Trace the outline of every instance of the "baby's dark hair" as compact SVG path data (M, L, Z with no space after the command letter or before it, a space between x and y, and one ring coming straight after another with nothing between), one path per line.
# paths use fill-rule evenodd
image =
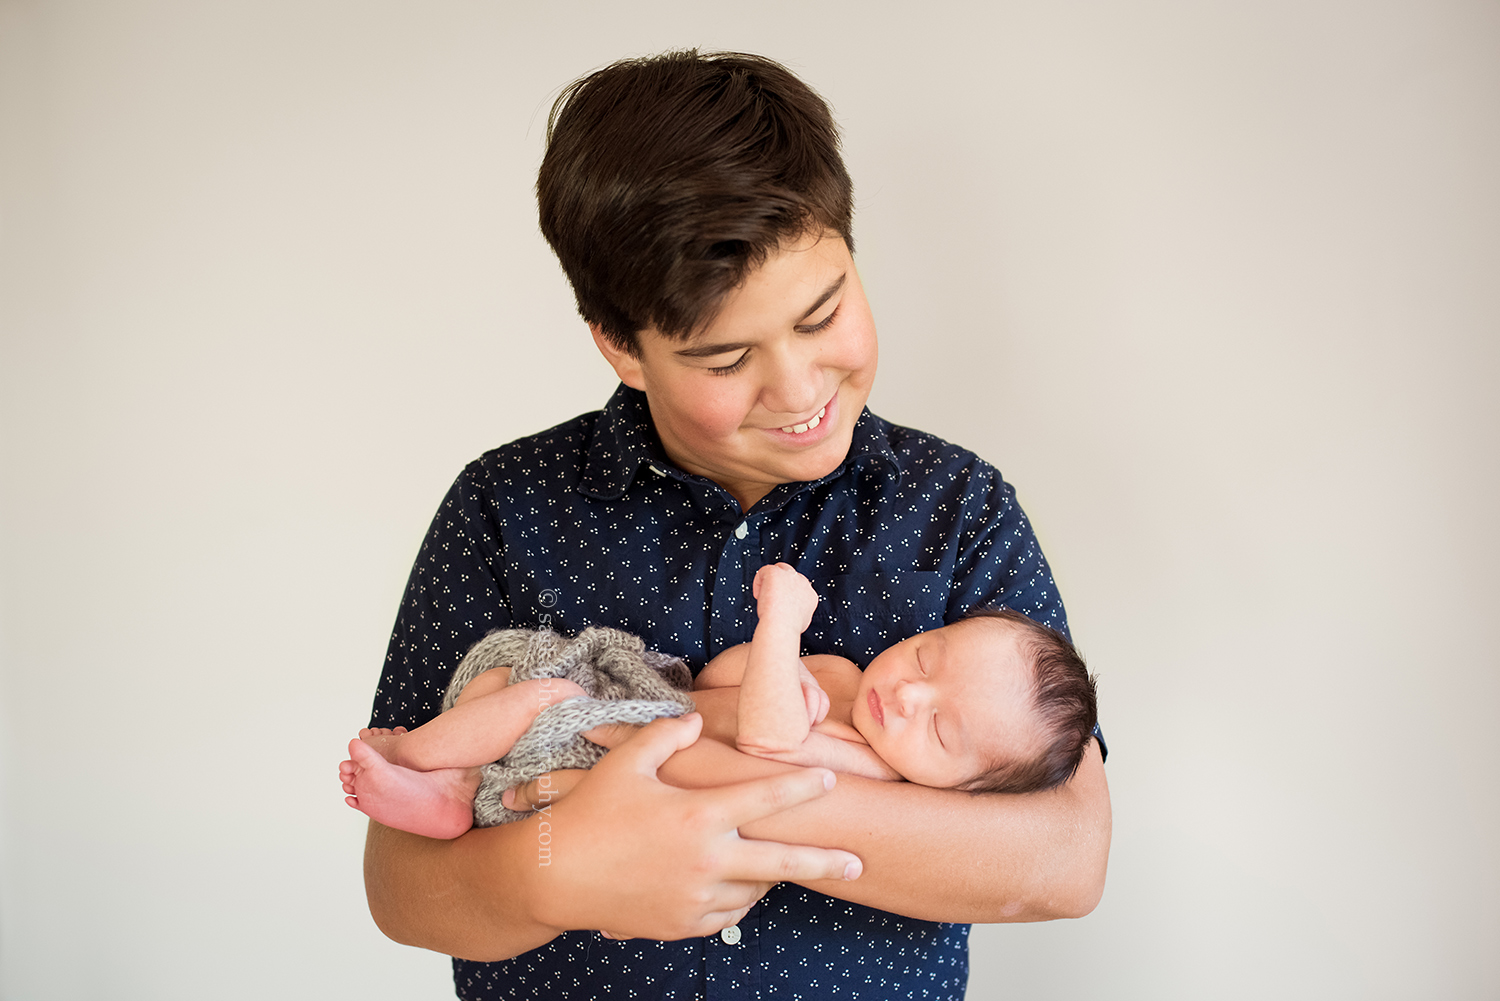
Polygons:
M704 53L690 50L616 62L570 84L554 103L548 123L546 150L537 183L540 226L573 286L580 314L617 347L638 355L637 332L649 325L669 338L684 339L711 321L727 295L774 252L811 234L838 233L852 250L852 185L840 154L838 130L824 100L775 60L741 53Z
M1058 631L1041 624L1020 613L1009 609L983 608L971 610L961 621L998 618L1021 630L1021 648L1033 667L1033 708L1039 718L1043 735L1043 748L1031 758L997 762L990 770L960 787L971 792L1027 793L1057 787L1072 777L1081 761L1097 724L1096 679L1090 675L1080 654L1069 640Z

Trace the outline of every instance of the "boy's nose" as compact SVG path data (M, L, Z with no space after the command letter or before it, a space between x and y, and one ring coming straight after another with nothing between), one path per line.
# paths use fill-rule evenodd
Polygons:
M824 390L823 374L809 346L796 346L780 352L773 367L767 374L767 381L762 394L762 403L767 410L790 419L798 417L807 418L818 407L828 401L821 397Z

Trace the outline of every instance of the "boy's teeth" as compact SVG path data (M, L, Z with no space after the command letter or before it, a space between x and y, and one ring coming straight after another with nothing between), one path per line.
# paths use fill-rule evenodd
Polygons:
M781 429L784 433L801 434L818 426L826 413L826 405L806 423L783 427Z

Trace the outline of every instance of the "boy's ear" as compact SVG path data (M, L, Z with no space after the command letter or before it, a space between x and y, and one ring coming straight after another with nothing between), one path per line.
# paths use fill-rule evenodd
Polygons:
M644 391L646 387L639 358L618 347L604 335L597 324L589 323L589 329L598 349L614 370L622 383L631 388Z

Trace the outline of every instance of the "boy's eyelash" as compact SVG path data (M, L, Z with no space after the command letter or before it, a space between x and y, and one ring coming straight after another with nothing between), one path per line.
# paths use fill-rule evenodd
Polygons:
M747 350L733 363L726 366L712 367L706 370L713 375L726 376L735 374L747 364L749 351ZM825 319L813 326L795 328L800 333L807 334L818 333L829 327L840 313L841 302Z
M797 328L799 333L815 333L820 332L830 326L839 314L842 305L841 301L835 308L823 321L811 326Z
M726 376L734 374L744 368L747 363L749 353L747 349L735 362L727 366L709 368L708 371L714 375Z

